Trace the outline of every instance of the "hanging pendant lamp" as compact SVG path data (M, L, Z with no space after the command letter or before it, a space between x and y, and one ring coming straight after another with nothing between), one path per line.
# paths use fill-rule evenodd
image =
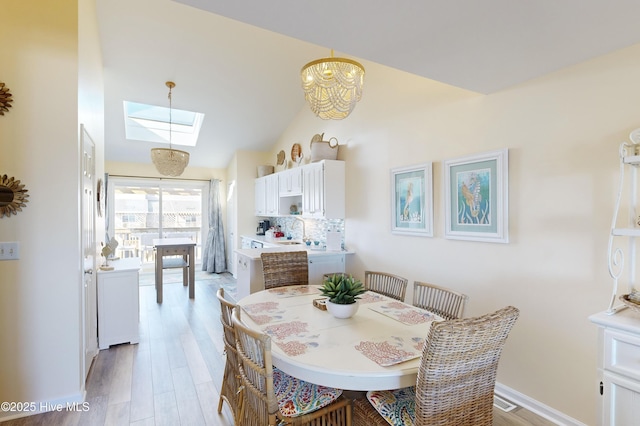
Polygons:
M189 152L172 149L172 90L175 86L175 82L167 81L166 85L169 89L168 97L169 101L169 148L155 148L151 149L151 158L158 172L163 175L175 177L181 175L188 164L189 160Z
M329 119L340 120L346 118L353 110L361 97L365 71L363 66L358 62L344 58L337 58L333 56L333 50L331 50L331 57L315 60L305 65L301 71L301 79L305 97L315 115L325 120Z

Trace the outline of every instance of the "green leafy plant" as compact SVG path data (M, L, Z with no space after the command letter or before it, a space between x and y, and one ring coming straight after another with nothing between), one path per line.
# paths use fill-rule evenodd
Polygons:
M350 275L340 274L335 274L325 279L320 290L323 295L329 298L329 301L336 304L354 304L360 295L367 291L364 287L361 281L357 280Z

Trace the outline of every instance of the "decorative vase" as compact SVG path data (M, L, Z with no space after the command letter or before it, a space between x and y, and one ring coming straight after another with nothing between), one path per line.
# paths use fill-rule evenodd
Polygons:
M328 299L326 302L327 309L334 317L339 318L349 318L353 316L357 312L359 305L357 302L350 304L337 304L330 302Z

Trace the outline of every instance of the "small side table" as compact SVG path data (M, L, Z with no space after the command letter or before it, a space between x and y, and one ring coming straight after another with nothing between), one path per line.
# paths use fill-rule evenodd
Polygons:
M189 298L193 299L195 296L195 242L187 238L163 238L161 239L154 239L153 242L156 252L155 285L156 285L157 303L162 303L163 297L163 269L174 268L183 268L183 286L189 286ZM177 258L164 260L164 256L175 256L182 255L182 259Z

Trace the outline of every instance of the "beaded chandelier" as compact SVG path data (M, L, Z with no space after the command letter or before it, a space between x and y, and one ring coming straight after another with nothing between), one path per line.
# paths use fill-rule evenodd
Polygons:
M305 65L301 71L302 85L306 99L315 115L325 120L329 119L340 120L346 118L353 110L356 104L361 98L365 71L363 66L359 63L350 59L333 57L333 50L331 50L331 57L315 60Z
M155 148L151 149L151 158L155 166L159 173L165 176L170 176L175 177L181 175L188 164L189 160L189 152L172 149L172 94L172 90L175 86L175 82L167 81L166 86L170 88L168 97L169 101L169 148Z

